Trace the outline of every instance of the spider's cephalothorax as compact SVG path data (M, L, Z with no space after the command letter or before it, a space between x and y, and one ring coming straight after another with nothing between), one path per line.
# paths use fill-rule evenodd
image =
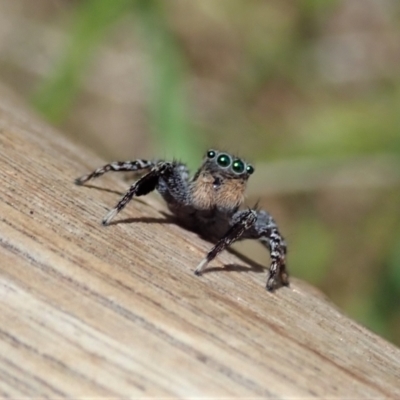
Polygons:
M266 287L270 291L281 285L288 286L289 282L285 259L286 255L286 245L271 215L267 211L250 209L242 210L238 209L243 203L247 180L254 171L253 167L242 160L229 154L210 149L206 155L201 166L191 179L186 165L176 161L171 162L139 160L123 162L113 162L77 179L75 183L80 185L109 171L140 171L146 173L132 185L116 206L103 218L103 224L108 225L118 212L122 210L133 197L145 195L154 190L158 191L166 202L169 208L182 225L194 230L207 239L214 241L215 245L197 267L195 273L200 275L209 262L232 243L238 240L247 239L257 239L269 249L272 261L269 270L269 276Z

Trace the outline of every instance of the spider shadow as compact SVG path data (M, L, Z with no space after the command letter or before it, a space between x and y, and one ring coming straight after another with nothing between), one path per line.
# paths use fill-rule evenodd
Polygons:
M232 248L227 248L226 251L234 255L242 261L248 265L230 264L226 264L222 267L209 267L202 271L202 275L212 272L221 272L230 271L243 272L247 273L250 272L263 273L266 271L265 266L258 263L244 255Z
M246 272L252 272L261 273L265 272L265 266L258 263L234 249L229 247L225 250L234 255L249 266L234 264L226 264L223 268L217 267L209 267L202 271L202 275L211 272L233 271ZM110 225L117 224L126 224L138 222L147 223L175 224L186 230L188 230L194 233L211 244L212 246L216 243L201 235L195 230L190 228L184 224L183 224L173 216L166 212L160 211L164 218L141 217L137 218L129 218L122 220L115 221L110 223Z
M122 196L127 192L121 192L116 190L110 189L103 187L95 185L85 183L84 185L77 185L80 186L92 189L94 189L105 192L115 194Z
M166 213L162 212L161 212L164 216L164 218L144 217L133 218L129 218L113 221L112 221L107 225L112 226L110 225L127 224L140 222L143 223L149 223L170 224L176 224L176 220L170 215Z
M223 268L217 267L209 267L202 271L202 275L212 272L234 271L239 272L254 272L261 273L265 272L265 266L256 262L238 251L230 247L225 250L234 255L249 266L234 264L226 264ZM211 241L210 239L199 234L196 230L189 227L178 220L174 216L163 211L160 211L164 218L165 219L157 218L130 218L123 221L124 223L135 222L162 223L163 224L174 224L184 229L194 233L199 237L208 242L211 246L215 246L215 242Z

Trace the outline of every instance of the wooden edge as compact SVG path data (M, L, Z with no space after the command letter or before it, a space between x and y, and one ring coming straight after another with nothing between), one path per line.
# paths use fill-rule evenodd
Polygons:
M192 272L210 246L195 235L180 228L164 217L162 204L156 198L146 197L129 205L114 225L104 228L99 224L106 211L116 203L128 185L116 175L105 176L88 187L73 186L73 179L105 163L88 151L73 144L25 109L9 90L0 86L0 260L0 397L65 397L101 396L246 397L360 397L400 398L400 350L346 317L308 285L293 279L291 286L270 294L264 289L266 274L253 264L226 252L213 263L211 272L197 278Z

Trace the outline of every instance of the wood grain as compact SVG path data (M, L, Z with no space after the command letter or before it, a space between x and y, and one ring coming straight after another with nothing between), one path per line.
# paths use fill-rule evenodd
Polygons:
M267 275L253 264L226 252L212 263L213 271L199 278L192 271L211 245L172 223L162 213L163 207L157 198L148 197L131 203L117 219L119 223L106 227L100 225L101 218L117 201L128 185L117 174L104 176L89 187L75 187L72 179L105 163L85 149L79 148L27 111L9 91L0 86L0 297L0 397L66 397L75 398L87 396L129 397L271 397L400 398L400 350L346 317L314 289L293 278L291 287L270 294L264 288Z

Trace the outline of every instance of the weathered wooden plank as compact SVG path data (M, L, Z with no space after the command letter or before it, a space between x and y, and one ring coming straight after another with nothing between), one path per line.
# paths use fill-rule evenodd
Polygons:
M148 197L132 202L117 219L118 223L105 228L100 225L101 218L117 201L127 186L118 176L110 174L93 183L92 187L73 186L74 178L105 162L74 145L23 108L8 90L0 88L0 396L21 397L135 396L314 397L400 397L400 350L346 317L308 285L293 278L291 286L270 294L264 288L266 275L232 254L225 253L213 263L214 271L197 278L192 271L211 245L166 220L158 199Z

